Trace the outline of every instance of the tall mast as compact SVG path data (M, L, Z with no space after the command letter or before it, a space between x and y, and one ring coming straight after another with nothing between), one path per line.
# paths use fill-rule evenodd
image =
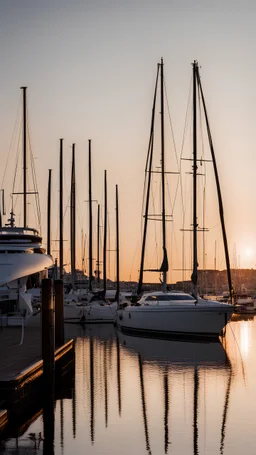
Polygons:
M47 222L47 254L50 255L51 255L51 175L52 171L53 170L49 169L48 186L48 202L47 209L48 207Z
M104 293L104 297L106 294L106 280L107 282L106 275L106 260L107 240L107 172L105 169L104 174L104 235L103 254L103 277Z
M151 122L150 136L148 148L148 152L145 173L145 183L147 179L147 186L146 199L144 217L144 224L142 244L141 257L139 279L137 291L138 296L141 293L142 289L144 266L145 251L147 232L148 215L149 207L150 189L151 185L152 167L153 156L154 134L155 110L157 91L158 84L159 70L160 65L158 63L157 70L157 75L156 79L154 97L153 102ZM148 173L148 179L146 178Z
M165 212L165 164L164 157L165 153L164 134L164 82L163 63L163 59L161 59L161 169L162 191L162 236L164 259L166 255L166 222L165 217L166 219ZM166 270L163 270L163 290L166 291L167 281L167 274Z
M91 141L89 138L89 290L92 291L92 191L91 172Z
M75 285L75 280L76 252L76 221L75 217L76 213L75 214L76 208L76 204L75 183L75 144L72 144L72 162L71 183L71 221L70 219L71 225L71 267L72 285L73 289Z
M63 139L60 139L60 151L59 172L59 258L60 278L62 281L63 277Z
M27 173L27 124L27 120L26 95L26 91L27 87L20 87L23 92L23 217L24 221L23 222L25 228L27 225Z
M97 281L99 285L100 279L100 206L98 203L97 225Z
M117 302L118 307L119 305L119 297L120 291L119 272L119 216L118 197L118 185L116 185L116 291L117 297L116 295Z
M194 61L193 66L193 269L191 277L192 283L193 284L192 295L197 298L198 291L197 287L198 283L198 274L197 267L198 269L197 248L197 106L196 81L197 77L198 65L196 61Z
M220 184L217 166L212 138L210 128L205 101L198 69L197 70L197 80L202 100L203 104L204 111L206 123L208 137L211 153L213 164L217 191L219 207L219 211L222 230L222 234L224 246L225 255L227 271L227 276L229 288L231 303L233 303L234 290L233 288L231 272L228 246L227 237L224 218L224 212Z

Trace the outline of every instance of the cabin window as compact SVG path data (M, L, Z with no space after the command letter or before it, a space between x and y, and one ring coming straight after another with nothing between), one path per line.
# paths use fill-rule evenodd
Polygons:
M176 301L183 300L181 301L195 300L192 296L188 295L176 294L170 295L172 294L168 294L166 295L160 295L154 298L156 299L153 300L164 301Z

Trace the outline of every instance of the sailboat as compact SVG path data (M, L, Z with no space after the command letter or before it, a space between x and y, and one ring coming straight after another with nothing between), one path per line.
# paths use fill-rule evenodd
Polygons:
M27 226L27 195L30 193L27 188L27 115L26 92L27 87L21 87L23 95L23 192L14 194L23 194L23 226L19 227L15 226L15 215L12 208L7 224L3 228L1 221L0 234L0 318L2 325L15 326L21 325L24 321L27 322L34 314L31 301L33 296L27 292L27 281L29 276L41 272L47 272L47 269L53 265L53 261L51 256L47 254L45 249L42 245L42 238L37 229Z
M118 302L108 303L106 297L106 262L107 240L107 172L105 169L104 176L104 231L103 266L103 276L104 286L103 293L97 293L92 296L88 304L84 307L83 318L83 323L115 323ZM89 248L89 284L90 288L89 291L92 291L92 221L91 209L90 212L90 225ZM91 203L91 145L89 140L89 203ZM118 225L118 189L116 185L116 211L117 227ZM117 270L118 268L119 251L117 248ZM117 240L118 238L118 231L117 233ZM117 271L118 276L119 271Z
M71 180L70 203L70 235L71 269L71 278L72 282L70 291L64 295L64 323L79 323L83 321L84 313L84 306L89 302L91 295L86 290L82 289L76 289L76 188L75 165L75 143L72 146L72 159ZM60 161L60 171L62 171L62 158ZM60 151L60 157L62 157L62 148ZM60 184L63 178L61 176ZM60 177L62 173L60 172ZM62 203L60 203L61 208Z
M197 164L196 141L197 134L196 121L196 100L197 86L201 92L204 109L205 105L199 75L198 62L193 63L194 116L193 161L193 187L194 191L193 202L193 232L194 236L193 267L192 279L193 287L192 295L181 292L167 291L167 284L168 258L166 244L165 190L165 170L164 166L165 160L164 137L164 89L163 58L158 66L152 113L151 129L147 161L148 184L146 198L144 221L144 230L142 246L140 273L138 288L138 294L142 293L142 287L146 239L150 189L152 168L154 135L154 118L159 70L160 68L161 92L161 170L162 192L162 239L163 259L161 268L153 271L162 272L162 290L144 294L135 306L128 306L117 311L117 325L124 331L163 335L171 334L171 335L195 337L205 337L215 339L219 336L231 317L234 310L233 305L222 303L217 301L201 299L198 295L197 284L197 270L198 266L197 253L197 208L196 201L197 189L196 185L197 179ZM217 188L219 197L220 215L222 225L230 291L232 296L232 288L227 243L223 215L223 211L216 165L209 128L208 119L206 115L208 135L213 158Z
M93 280L92 253L92 195L91 172L91 141L89 138L88 168L89 170L89 277L88 281L89 285L88 289L84 290L79 294L73 291L69 294L65 296L64 313L64 321L68 323L78 323L82 324L91 323L114 323L116 318L117 302L109 303L106 299L106 250L107 244L106 240L107 232L107 174L106 169L104 175L105 215L104 226L104 259L103 263L104 273L104 288L103 292L94 292L92 284ZM75 199L71 191L71 207L73 215L71 213L71 224L72 230L71 241L72 251L75 251L75 224L74 219L75 215L74 204ZM72 183L71 188L74 187L75 178L74 175L74 154L73 152L72 169ZM73 254L71 257L73 265L71 269L75 270L75 259ZM116 188L116 203L118 203L118 194Z

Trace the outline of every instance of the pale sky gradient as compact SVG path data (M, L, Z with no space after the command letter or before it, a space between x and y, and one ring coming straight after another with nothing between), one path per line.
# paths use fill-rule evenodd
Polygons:
M231 261L236 250L238 266L256 267L256 224L255 191L256 157L255 149L256 87L255 45L256 41L256 7L252 2L240 1L140 1L125 1L11 0L0 0L0 52L1 62L0 83L1 105L0 112L2 165L0 174L1 182L15 123L20 97L20 86L28 85L28 104L30 129L40 194L44 240L46 231L46 192L49 168L53 168L53 211L57 227L59 138L64 137L66 205L70 180L71 143L76 142L77 189L79 202L78 215L78 246L82 229L87 232L88 220L87 216L88 182L87 178L88 138L92 138L93 168L93 198L103 203L103 170L108 170L109 207L112 238L114 243L114 206L115 184L119 184L120 211L121 279L138 278L141 219L142 190L157 62L164 58L166 83L178 156L180 154L191 75L191 62L197 58L201 67L201 75L209 114L223 194ZM213 250L216 234L210 230L207 241L207 267L213 267ZM172 268L180 267L181 251L176 245ZM68 235L69 217L66 213L66 239ZM11 182L14 169L8 169L8 178ZM225 267L220 253L218 268ZM175 272L170 276L174 281L179 278ZM55 226L52 238L59 237ZM177 230L181 227L179 218L175 225Z

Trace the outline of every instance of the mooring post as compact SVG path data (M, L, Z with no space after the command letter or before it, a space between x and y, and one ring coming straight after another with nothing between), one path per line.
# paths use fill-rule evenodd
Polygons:
M63 280L58 279L54 281L55 299L55 342L56 346L61 347L64 343L64 293Z
M49 385L51 391L52 387L54 393L54 383L55 361L55 332L54 327L55 323L54 312L54 301L52 280L48 278L42 280L42 351L43 367L44 383ZM48 387L45 388L49 391Z

